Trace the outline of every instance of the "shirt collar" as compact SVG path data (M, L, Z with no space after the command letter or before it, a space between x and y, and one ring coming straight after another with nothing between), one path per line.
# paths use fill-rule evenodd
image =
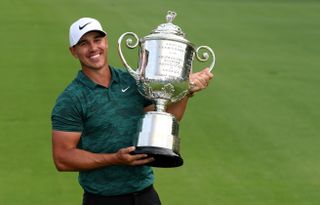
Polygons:
M111 66L109 66L109 67L111 71L111 79L110 86L113 82L118 83L120 82L120 78L119 74L116 70L116 69Z
M99 85L93 81L80 70L77 75L76 79L82 83L86 86L92 89L96 87L97 86L101 86ZM109 87L113 84L111 83L117 83L121 80L120 79L119 75L114 68L110 66L111 75L111 79Z

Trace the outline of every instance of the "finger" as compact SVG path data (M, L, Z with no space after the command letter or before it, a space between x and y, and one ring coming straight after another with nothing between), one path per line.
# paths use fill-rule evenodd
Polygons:
M192 81L193 82L193 86L191 87L191 91L194 92L196 92L202 89L202 84L199 79L197 79L197 78Z
M205 88L207 86L207 82L202 78L198 78L194 80L196 86L195 87L196 90L200 90Z
M208 79L209 80L207 76L202 76L198 78L199 82L200 82L202 87L206 87L208 83Z
M209 80L213 78L215 76L210 72L208 73L206 73L206 75Z
M203 74L209 77L210 79L214 76L213 73L210 72L209 68L206 68L202 70L201 73L202 74Z
M119 151L123 154L128 154L134 151L135 149L135 147L133 146L129 147L123 148Z
M190 83L190 88L189 88L191 92L195 92L199 89L194 80L190 81L189 85Z
M209 81L213 79L213 74L211 73L205 73L207 74L203 74L198 78L201 80L202 84L206 85L207 87L209 83Z
M153 157L149 157L147 158L146 158L134 161L134 162L131 164L135 166L142 165L149 163L155 160L154 159Z
M134 161L144 159L148 157L148 155L146 154L137 154L133 155L130 155L130 161Z
M119 153L118 157L119 157L121 164L130 165L136 164L135 163L136 161L143 160L147 158L149 156L145 154L130 155L132 154L126 153Z
M207 73L210 72L209 68L207 66L206 68L201 71Z

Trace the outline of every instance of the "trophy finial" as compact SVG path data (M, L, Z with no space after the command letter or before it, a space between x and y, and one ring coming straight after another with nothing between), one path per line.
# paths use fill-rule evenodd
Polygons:
M166 17L167 23L172 23L172 22L176 16L177 15L176 12L172 11L168 11Z
M172 34L177 36L184 37L185 35L182 31L180 27L172 23L174 19L177 15L176 12L172 11L168 11L166 17L167 22L165 23L160 24L157 28L153 30L151 34L159 34L163 35Z

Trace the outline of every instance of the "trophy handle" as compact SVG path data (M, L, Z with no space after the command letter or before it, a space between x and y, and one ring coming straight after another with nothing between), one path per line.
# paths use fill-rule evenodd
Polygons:
M208 61L209 57L210 57L207 51L209 51L210 55L211 53L212 58L212 62L210 66L209 65L209 69L210 73L212 71L215 64L215 55L213 51L210 47L206 46L200 46L196 49L195 54L196 52L196 57L200 62L204 62ZM204 51L200 53L200 50L202 50L205 49L206 51ZM201 57L200 55L201 53Z
M122 62L127 69L130 74L137 80L138 78L138 73L136 70L132 69L130 65L127 62L124 57L121 47L121 43L123 39L127 36L129 36L126 40L126 44L125 44L127 48L132 49L133 49L138 46L139 42L139 38L138 37L135 33L131 32L126 32L119 37L118 42L118 52L122 61ZM134 37L135 43L133 43L133 41L131 37Z

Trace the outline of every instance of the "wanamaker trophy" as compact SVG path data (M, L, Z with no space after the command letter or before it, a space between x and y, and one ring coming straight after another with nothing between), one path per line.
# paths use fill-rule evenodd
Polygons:
M168 11L166 23L161 24L148 35L140 39L134 32L127 32L121 35L118 41L118 51L123 64L136 81L140 93L145 97L154 101L156 107L155 111L146 112L139 125L139 129L133 143L136 147L134 154L143 153L156 159L147 165L158 167L177 167L183 165L183 160L180 154L179 124L175 117L171 114L166 112L166 108L168 104L176 102L182 99L188 94L191 87L189 80L189 75L192 70L192 64L195 56L199 62L205 62L212 58L212 61L209 67L210 71L213 69L215 62L215 55L212 49L207 46L202 46L196 47L185 38L185 34L180 27L172 23L176 15L176 12ZM124 56L121 46L124 39L126 40L125 44L127 48L132 49L139 47L139 57L138 68L133 69L127 62Z

